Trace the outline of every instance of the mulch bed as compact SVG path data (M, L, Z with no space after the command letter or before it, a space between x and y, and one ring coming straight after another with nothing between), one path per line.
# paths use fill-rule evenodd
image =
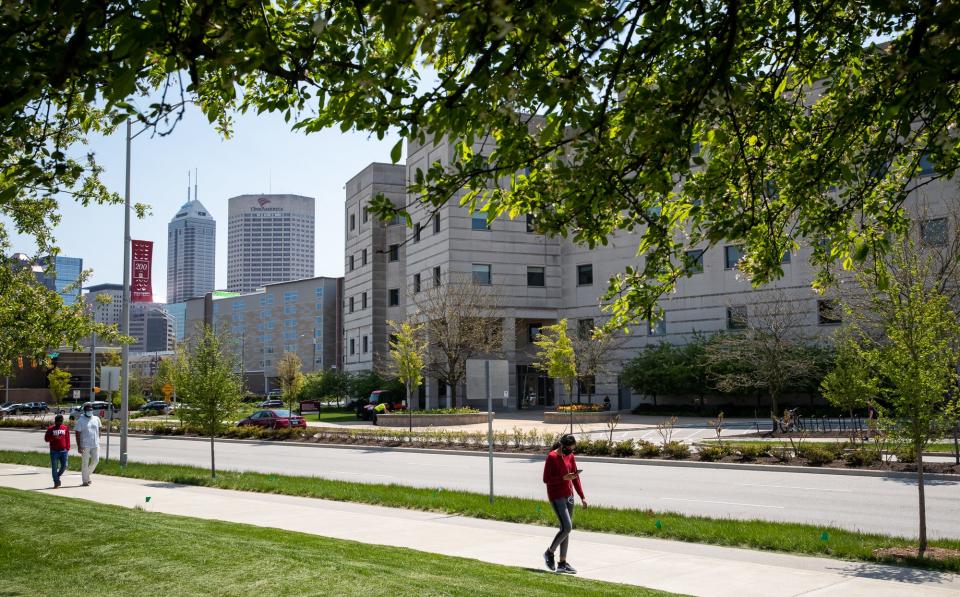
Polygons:
M896 547L891 547L873 550L873 555L880 557L890 557L908 561L918 559L918 553L916 548ZM924 555L925 559L941 561L956 559L960 558L960 550L935 547L928 547Z

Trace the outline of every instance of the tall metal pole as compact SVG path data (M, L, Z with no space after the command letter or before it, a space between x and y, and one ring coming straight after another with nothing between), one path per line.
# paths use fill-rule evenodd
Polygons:
M485 379L485 383L488 413L488 451L489 473L489 503L494 504L494 488L493 465L493 443L492 412L492 397L490 387L490 371L489 360L484 360Z
M123 294L121 320L121 334L129 336L131 289L130 290L131 266L130 197L131 175L131 122L127 118L126 125L126 156L124 202L124 237ZM121 380L121 405L120 456L119 460L121 467L125 467L127 460L127 450L129 407L128 385L129 379L129 345L125 343L122 346Z
M92 403L95 399L96 373L96 332L94 331L91 335L91 346L90 369L90 400ZM95 309L94 313L96 313Z

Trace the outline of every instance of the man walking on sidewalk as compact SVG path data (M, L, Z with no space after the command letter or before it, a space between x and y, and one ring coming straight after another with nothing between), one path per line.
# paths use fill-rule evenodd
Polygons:
M68 455L70 448L69 428L63 424L63 415L57 414L53 425L48 428L45 434L45 440L49 445L52 475L55 489L61 486L61 476L67 468L68 462Z
M97 467L99 459L100 430L102 426L100 419L93 412L92 403L85 403L83 409L83 414L77 419L75 430L77 449L81 456L82 485L88 487L91 483L91 476Z
M546 459L543 475L543 481L547 487L548 499L559 521L559 531L543 557L548 568L561 573L576 574L576 571L566 560L575 502L573 494L575 489L584 507L589 506L584 496L574 455L576 440L572 434L566 434L558 442L553 445ZM559 546L559 561L555 561L555 552Z

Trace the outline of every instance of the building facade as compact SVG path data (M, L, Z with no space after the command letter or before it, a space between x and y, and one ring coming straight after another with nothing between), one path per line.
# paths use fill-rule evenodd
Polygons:
M286 194L266 195L241 195L229 199L228 233L228 291L246 293L252 292L269 284L314 277L315 200L310 197Z
M498 355L478 355L507 361L508 397L494 402L496 408L554 405L570 399L561 385L534 367L535 339L541 328L567 318L569 334L585 333L608 318L599 306L609 279L629 266L643 269L643 256L636 256L639 235L624 231L611 236L607 245L591 249L537 233L531 217L497 218L488 225L485 214L472 214L454 198L437 210L408 196L405 200L414 225L412 229L401 222L352 227L376 189L375 181L398 197L393 185L400 165L377 178L375 164L351 179L346 192L346 259L344 310L347 370L370 369L378 359L387 358L385 319L401 320L416 313L417 294L453 279L467 279L492 287L497 297L498 321L504 341ZM737 268L741 248L733 243L689 247L689 254L697 263L672 293L660 301L664 317L637 322L608 355L609 372L582 381L576 391L595 396L594 401L609 397L615 408L627 409L648 398L634 395L618 378L623 364L649 343L685 343L696 334L743 328L769 306L789 302L792 318L806 337L825 339L832 335L840 322L832 297L815 294L810 285L816 273L810 263L813 247L803 246L783 256L783 276L773 283L755 289ZM919 242L928 247L946 246L957 235L957 185L936 180L914 192L908 203L918 225ZM449 165L453 158L453 144L446 142L408 145L406 180L413 183L418 170L426 171L433 164ZM424 405L443 405L448 391L436 379L424 381ZM482 387L468 382L456 393L477 406L484 397ZM474 152L490 151L481 143L475 144ZM365 336L369 352L362 351Z
M208 211L195 197L192 201L188 196L188 201L180 208L168 225L167 294L167 303L178 303L190 298L203 296L215 288L215 265L216 223Z
M119 327L121 321L123 294L123 285L106 283L87 287L87 292L84 296L84 300L93 316L94 321L108 325L115 325ZM104 295L110 298L109 303L101 304L96 301L96 297L100 295Z
M261 394L277 388L277 362L285 352L291 352L300 356L304 373L342 368L342 345L340 341L342 325L339 303L342 295L342 278L317 277L268 285L252 293L209 293L202 299L191 299L186 302L186 326L188 338L200 324L209 325L229 339L228 344L240 357L242 369L248 391Z
M72 305L81 300L82 292L79 282L83 267L83 258L60 256L44 256L34 261L31 257L23 253L15 253L11 259L12 267L17 270L28 268L33 272L37 280L45 287L58 293L61 297L65 305Z

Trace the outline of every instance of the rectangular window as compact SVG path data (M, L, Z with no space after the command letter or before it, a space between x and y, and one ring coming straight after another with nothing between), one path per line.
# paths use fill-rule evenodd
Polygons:
M528 341L531 343L535 342L535 341L540 334L542 329L542 323L529 323L528 326Z
M747 328L748 322L747 307L743 305L738 306L732 306L727 308L727 330L739 330Z
M790 264L792 260L792 256L790 251L788 250L786 251L785 251L781 259L781 264L786 265L786 264Z
M491 265L487 264L472 264L472 274L474 284L488 285L492 284Z
M528 213L526 216L526 233L535 233L535 215Z
M933 163L930 158L929 154L925 153L921 155L919 162L919 176L934 174L936 170Z
M527 285L533 287L541 287L545 286L545 278L544 267L529 266L527 269Z
M422 227L420 223L416 223L414 226L414 230L413 241L415 244L421 240L421 233Z
M364 292L361 295L361 309L366 309L367 307L367 294L368 293Z
M435 234L440 232L440 218L439 214L435 214L433 218L433 231Z
M729 245L724 247L725 255L725 269L730 270L736 268L737 264L743 256L742 245Z
M295 328L296 326L296 320L294 319L287 319L283 321L284 328L291 329Z
M579 339L587 339L591 337L594 329L594 320L591 318L587 318L583 319L579 319L577 323L577 331Z
M945 246L947 242L947 218L937 218L920 221L920 234L922 244L926 246Z
M487 217L485 213L479 212L474 212L471 217L471 230L489 230L490 228L487 222Z
M693 250L684 252L687 259L686 268L686 273L691 274L698 274L704 272L703 262L704 250Z
M592 264L583 264L577 266L577 286L590 286L593 282L593 273Z
M349 219L350 222L349 227L351 231L355 230L355 227L356 219L354 214L350 214Z
M441 274L441 267L436 265L433 269L433 283L434 287L439 287L442 285Z
M354 356L355 352L355 339L351 338L349 341L349 354Z
M413 282L414 284L414 292L418 294L421 290L421 276L418 272L418 274L414 274Z
M285 315L296 314L297 310L297 305L295 304L287 304L289 305L284 305L284 313Z
M295 290L291 292L285 292L283 296L284 302L293 302L298 300L298 294Z
M666 333L666 325L665 318L661 317L660 319L654 320L648 320L647 325L648 336L664 336Z
M364 335L362 338L362 349L363 353L367 353L369 348L368 343L368 336Z
M355 259L354 255L350 255L348 259L349 263L349 271L354 271L355 267Z
M355 310L355 301L354 297L349 297L348 302L349 307L348 308L348 312L352 314Z
M817 300L818 318L819 325L836 325L842 323L842 315L839 304L834 300Z
M369 219L369 211L367 207L364 207L362 213L362 221L363 223L367 223Z
M389 262L397 262L399 259L399 244L391 244L389 247Z
M367 258L368 254L367 249L362 249L361 265L367 265Z
M388 306L398 306L400 302L399 297L399 288L392 288L388 290Z

